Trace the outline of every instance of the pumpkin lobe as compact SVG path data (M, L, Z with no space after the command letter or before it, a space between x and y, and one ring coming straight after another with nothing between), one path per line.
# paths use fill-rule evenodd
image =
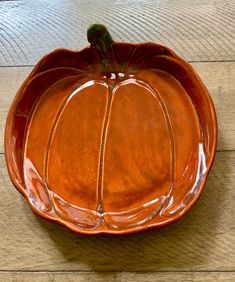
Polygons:
M173 165L171 137L170 131L168 126L166 114L157 96L143 83L133 79L129 79L118 84L113 90L113 100L111 106L108 124L106 142L104 150L104 158L102 200L104 211L117 213L134 210L152 201L156 201L155 210L160 205L171 189L172 179L172 167Z

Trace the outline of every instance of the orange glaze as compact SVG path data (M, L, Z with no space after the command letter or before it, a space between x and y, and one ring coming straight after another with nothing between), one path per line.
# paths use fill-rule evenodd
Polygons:
M33 210L41 216L59 222L77 232L91 234L103 232L117 234L129 233L152 227L162 226L178 219L190 209L201 193L214 158L217 136L216 118L212 102L205 87L190 65L177 56L169 49L161 45L149 43L139 45L119 43L113 43L112 64L101 61L94 48L88 47L79 52L74 52L60 49L44 57L38 64L22 86L10 109L6 125L5 146L7 166L13 183L25 197Z

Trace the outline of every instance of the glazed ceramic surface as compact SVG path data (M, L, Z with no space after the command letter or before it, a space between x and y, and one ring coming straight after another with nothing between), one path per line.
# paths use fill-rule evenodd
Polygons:
M167 48L161 45L152 43L134 44L113 42L107 30L102 25L94 25L88 29L88 40L92 45L78 52L60 49L53 52L43 58L35 67L20 89L10 109L6 124L5 145L6 161L11 179L16 188L22 193L33 210L42 217L58 222L77 232L91 234L103 232L117 234L127 233L165 225L179 218L189 210L201 194L215 155L217 136L216 118L212 101L203 83L190 65Z

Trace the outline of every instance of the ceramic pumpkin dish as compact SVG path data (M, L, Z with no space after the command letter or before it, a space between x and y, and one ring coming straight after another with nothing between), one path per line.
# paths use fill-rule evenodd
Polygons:
M19 90L11 106L6 123L5 142L6 161L11 179L16 188L23 194L32 209L40 216L60 223L77 232L88 234L103 233L123 234L143 230L150 227L160 227L178 219L189 210L201 194L215 155L217 136L216 117L212 101L203 83L190 65L165 46L153 43L136 44L126 43L114 43L104 26L95 24L90 27L87 34L91 46L77 52L61 49L56 50L40 60Z

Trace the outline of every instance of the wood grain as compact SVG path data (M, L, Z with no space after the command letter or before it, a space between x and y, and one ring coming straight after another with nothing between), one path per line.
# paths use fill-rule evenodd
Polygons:
M114 0L35 1L23 0L0 1L0 67L0 87L0 186L1 190L0 205L0 281L44 281L159 281L235 281L235 121L235 0ZM92 22L99 22L108 26L115 40L136 42L155 41L163 43L191 62L207 86L214 100L218 117L219 132L218 153L202 197L192 211L178 222L163 229L122 237L103 236L87 237L74 234L60 226L44 221L33 214L21 196L13 187L9 179L4 162L3 147L4 123L9 106L17 90L36 62L45 54L56 48L79 49L87 45L86 30Z
M235 122L234 124L235 116L235 80L232 78L235 77L235 62L216 62L212 63L206 62L208 63L193 63L193 65L201 77L208 88L215 104L218 119L219 133L218 150L235 150ZM3 153L3 147L4 125L8 109L18 89L32 68L33 67L1 67L0 70L0 143L0 153Z
M0 258L0 269L5 271L14 270L65 271L89 271L93 270L100 271L181 271L235 271L235 224L234 217L235 189L234 185L235 171L235 152L218 152L214 166L207 183L203 196L189 214L182 218L179 222L162 229L122 237L100 236L88 237L74 234L60 226L38 218L31 211L19 193L12 187L4 163L4 155L0 155L0 185L1 189L0 206L1 219L0 224Z
M138 281L151 282L156 282L154 281L163 282L173 281L177 282L181 281L188 282L186 281L211 282L215 281L234 282L235 280L235 272L173 272L175 273L157 272L152 273L150 272L137 273L129 272L99 272L101 273L93 272L56 272L52 273L44 272L2 272L0 275L0 280L6 282L29 282L33 281L38 282L58 282L62 281L71 282L87 282L91 281L102 282L106 281L109 282L127 282L125 281L134 282Z
M41 56L58 47L73 49L79 49L87 45L86 30L91 23L98 22L108 26L114 39L118 41L129 41L133 42L156 41L160 42L175 50L180 55L191 61L214 61L235 60L235 1L227 0L163 0L159 1L131 0L118 0L114 1L108 0L98 0L50 1L40 0L34 1L20 0L18 1L0 2L0 66L10 66L35 64Z

